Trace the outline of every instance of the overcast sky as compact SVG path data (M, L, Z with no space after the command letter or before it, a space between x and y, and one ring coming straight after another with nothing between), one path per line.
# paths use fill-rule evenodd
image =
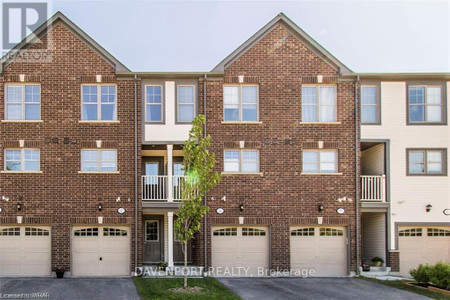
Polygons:
M279 13L283 12L299 26L347 66L355 72L450 72L450 0L446 1L172 1L168 0L162 1L104 0L94 1L80 0L72 1L54 0L51 7L55 12L60 10L112 54L133 71L209 71L225 57Z

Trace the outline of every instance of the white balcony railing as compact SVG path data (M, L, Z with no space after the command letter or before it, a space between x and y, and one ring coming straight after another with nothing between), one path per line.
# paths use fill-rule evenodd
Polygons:
M170 180L168 175L143 175L142 178L142 200L149 201L165 202L174 201L182 201L182 192L185 182L185 176L177 175L171 176ZM171 181L171 190L169 190L169 181Z
M385 189L386 175L361 175L361 201L365 201L384 202L386 201L386 187Z

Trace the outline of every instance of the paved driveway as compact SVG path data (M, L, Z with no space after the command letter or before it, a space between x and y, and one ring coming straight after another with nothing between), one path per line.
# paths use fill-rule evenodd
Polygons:
M267 299L280 299L284 300L293 299L361 299L367 300L374 299L406 299L410 300L421 299L429 299L420 295L378 284L354 278L222 278L218 280L245 300L252 299L256 299L260 300Z
M28 299L38 299L40 295L34 293L48 293L49 297L40 297L40 299L62 299L66 300L95 299L115 300L130 299L132 300L139 299L134 283L131 278L65 278L61 279L49 278L0 278L0 289L1 299L7 299L8 294L27 294L31 296ZM9 299L14 299L10 295ZM21 299L27 299L26 296Z

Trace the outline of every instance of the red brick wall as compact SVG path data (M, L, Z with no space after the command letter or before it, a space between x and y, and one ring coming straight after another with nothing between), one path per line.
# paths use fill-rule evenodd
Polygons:
M97 216L104 216L104 224L129 224L132 229L132 263L134 259L134 203L135 196L134 143L134 81L116 78L114 68L85 44L78 39L60 22L50 33L54 44L51 63L26 63L14 62L7 66L0 80L0 116L4 117L4 83L14 79L14 75L25 74L28 78L35 77L41 85L41 113L42 123L0 123L0 162L4 164L4 148L13 145L18 144L18 140L25 140L25 146L32 145L40 149L42 174L1 174L0 194L10 197L10 202L2 202L2 223L11 222L11 216L23 215L31 222L43 222L52 226L52 268L63 267L70 271L70 226L76 223L94 223ZM98 73L110 82L117 84L117 107L119 123L100 124L80 123L81 115L81 82L88 83L91 77L93 81ZM102 140L104 145L118 150L118 166L119 174L80 174L80 149L88 145L95 145L95 140ZM18 213L15 206L22 195L23 210ZM97 210L98 198L102 198L103 209L101 213ZM137 252L141 253L141 229L138 225L139 248ZM127 212L122 215L117 213L117 207L124 207ZM57 142L46 143L45 138L56 138ZM140 103L140 85L138 84L138 103ZM68 144L63 143L65 137L71 138ZM121 196L121 203L116 203L115 198ZM141 213L137 222L140 224ZM43 218L44 222L37 219Z
M211 265L211 224L237 224L239 216L244 216L247 224L258 224L271 225L271 268L290 268L289 237L289 226L315 224L318 216L324 217L324 223L349 226L350 230L350 256L351 270L355 270L356 257L355 222L355 158L354 127L354 82L337 81L337 121L342 124L326 125L309 125L301 124L301 84L320 74L328 78L337 78L338 72L323 61L280 25L268 34L226 69L223 80L210 80L207 84L207 131L212 137L212 147L217 159L217 171L223 171L223 149L234 145L238 149L238 141L244 141L260 151L260 169L264 176L226 175L218 186L208 194L208 204L211 208L208 219L208 265ZM262 124L242 125L220 124L223 119L223 95L222 91L224 82L236 82L238 75L245 75L246 80L259 83L259 118ZM302 150L317 144L319 140L339 150L339 171L343 175L302 175ZM203 231L197 235L194 257L196 262L203 265ZM354 201L338 203L335 199L346 196ZM221 216L215 212L218 207L223 207L225 211ZM324 211L319 213L317 208L319 204L324 204ZM335 211L341 207L345 209L345 213L340 215ZM245 209L240 214L239 203L244 203ZM202 82L199 87L201 100L203 97ZM219 200L226 195L226 203Z
M389 267L391 267L391 271L394 272L399 272L400 270L400 252L398 251L390 251L389 254Z

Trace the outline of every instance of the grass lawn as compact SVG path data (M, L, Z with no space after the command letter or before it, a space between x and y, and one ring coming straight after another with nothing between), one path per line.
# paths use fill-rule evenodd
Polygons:
M212 277L188 279L188 286L198 286L207 289L210 293L198 294L184 294L172 292L169 291L170 288L179 287L183 287L183 278L145 278L137 277L133 279L141 299L207 299L234 300L241 299L219 282L219 281Z
M380 280L371 278L363 277L359 277L360 279L369 281L381 284L392 287L411 292L432 298L433 299L446 300L450 300L450 296L449 296L435 292L422 289L418 287L415 287L403 284L401 280L392 281L386 280Z

